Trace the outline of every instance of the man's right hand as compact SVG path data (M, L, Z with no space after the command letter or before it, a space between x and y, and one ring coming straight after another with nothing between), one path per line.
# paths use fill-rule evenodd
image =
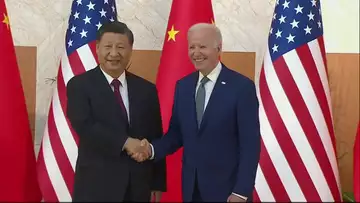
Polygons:
M146 139L140 140L133 138L131 138L129 137L124 147L128 154L134 159L139 162L141 162L147 160L151 155L151 148L149 143Z
M152 154L152 150L150 144L147 139L143 139L142 141L141 139L140 147L137 148L136 153L132 155L132 158L139 162L142 162L149 159L150 158Z

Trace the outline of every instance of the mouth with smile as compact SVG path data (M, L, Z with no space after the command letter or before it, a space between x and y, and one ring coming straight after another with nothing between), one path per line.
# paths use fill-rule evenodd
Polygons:
M193 63L200 64L206 60L206 57L200 57L202 58L198 57L200 58L195 58L191 59L195 62Z
M108 60L106 61L112 65L116 65L120 63L120 60Z

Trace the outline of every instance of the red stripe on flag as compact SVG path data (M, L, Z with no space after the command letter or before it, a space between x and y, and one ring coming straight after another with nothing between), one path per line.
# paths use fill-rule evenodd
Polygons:
M41 145L39 152L37 166L38 164L37 170L37 174L39 185L40 188L42 193L43 199L46 202L58 202L58 197L57 199L56 193L54 189L51 181L49 177L46 165L43 154L43 146Z
M70 65L74 75L77 75L85 72L86 71L83 65L78 53L76 52L78 51L74 51L73 53L68 56L69 62Z
M309 46L301 46L296 51L305 70L316 96L317 100L318 101L322 111L324 118L326 122L327 128L330 134L331 139L334 151L335 151L336 148L335 143L334 128L333 130L331 115L329 107L330 106L327 101L327 99L323 85L322 85L320 76L316 68L316 65L309 48Z
M287 193L285 188L275 168L266 148L265 148L263 140L261 138L261 155L259 163L262 170L265 178L273 195L275 199L275 201L281 201L290 202L290 198Z
M284 57L279 57L274 63L276 73L293 109L303 130L319 164L321 169L330 188L335 201L341 201L340 197L339 192L334 174L329 160L326 153L318 132L307 107L301 95L298 87L293 79L288 67L283 58ZM305 195L312 200L310 201L315 201L315 196L311 196ZM316 194L316 199L318 196Z
M71 192L73 188L74 178L73 180L74 172L71 165L59 135L54 119L53 109L53 105L51 105L50 108L48 119L48 123L49 135L50 143L54 153L55 158L62 176L64 180L69 191Z
M260 202L260 199L258 194L256 190L254 190L253 193L253 202Z
M318 42L320 49L322 57L323 62L325 67L325 70L327 74L327 78L328 76L329 78L328 73L327 65L326 54L325 48L324 41L322 34L317 40L318 40Z
M268 87L264 72L263 70L260 75L260 92L261 98L263 102L264 109L272 129L277 140L289 165L304 195L307 200L316 201L321 201L320 197L316 190L315 185L314 185L300 156L282 119L279 113L275 103ZM290 199L279 199L276 201L290 201ZM274 194L274 197L282 196L279 194ZM276 188L278 185L274 185L270 188ZM275 172L271 172L270 175L276 174Z
M62 76L62 71L59 71L58 76L57 85L59 97L60 103L66 119L68 125L72 135L74 139L77 144L79 143L79 138L76 133L72 127L70 122L67 117L67 102L66 87L64 81L63 74Z

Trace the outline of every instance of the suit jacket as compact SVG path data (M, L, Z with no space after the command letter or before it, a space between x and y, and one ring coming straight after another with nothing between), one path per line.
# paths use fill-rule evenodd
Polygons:
M195 173L197 177L199 191L204 201L212 201L225 202L232 192L245 196L251 201L257 167L260 154L260 129L258 115L258 101L254 84L251 80L240 74L222 65L222 69L217 80L204 113L202 121L199 129L197 124L195 100L196 85L198 81L198 72L195 72L185 77L177 82L176 86L172 116L170 122L169 130L163 138L153 142L155 160L161 159L167 155L173 153L178 149L183 146L182 174L182 182L183 200L186 202L191 201L194 188L195 178Z
M152 140L162 136L162 126L159 103L155 85L126 71L126 78L128 86L130 121L129 127L123 113L110 86L100 68L96 68L74 77L67 83L67 95L68 99L67 108L67 114L73 128L79 136L78 156L76 167L75 179L73 197L73 201L122 201L127 188L129 185L134 196L144 198L144 196L150 197L151 190L156 190L165 191L166 187L165 160L162 160L158 163L147 161L143 163L138 163L130 158L126 152L122 150L125 142L128 137Z

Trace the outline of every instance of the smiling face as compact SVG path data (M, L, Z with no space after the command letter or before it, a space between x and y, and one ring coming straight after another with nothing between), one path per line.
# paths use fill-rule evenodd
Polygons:
M189 30L188 37L188 53L190 58L196 69L203 73L205 76L209 73L215 68L218 63L221 52L221 41L220 43L215 29L211 27L200 27L196 29Z
M129 62L132 54L132 46L129 41L128 37L124 34L115 33L111 32L105 32L102 36L98 42L97 41L96 51L101 68L107 73L115 78L120 76L122 74Z

